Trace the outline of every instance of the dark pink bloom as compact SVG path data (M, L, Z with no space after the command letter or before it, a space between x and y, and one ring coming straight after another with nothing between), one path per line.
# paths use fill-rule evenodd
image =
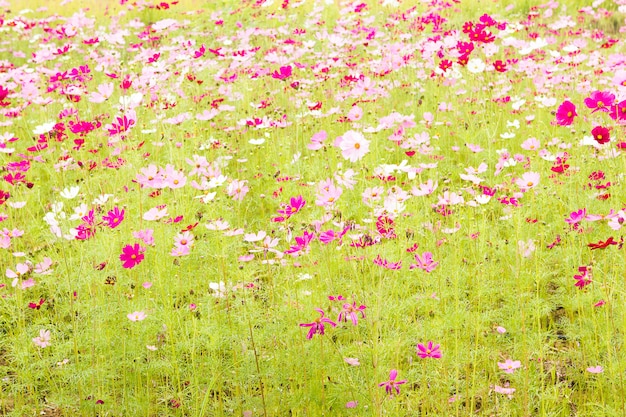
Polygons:
M575 286L581 289L588 285L592 283L591 274L591 267L587 266L581 266L578 268L579 274L573 277L576 281Z
M436 359L441 358L442 354L441 353L439 344L433 345L433 341L429 341L426 345L422 344L417 344L417 355L421 358L434 358Z
M103 216L102 220L106 223L108 227L112 228L116 228L124 219L125 210L120 211L118 207L116 207L107 213L107 215Z
M308 248L311 241L315 238L315 234L310 232L304 231L303 236L299 236L295 237L296 245L291 246L291 247L283 253L287 254L291 254L294 256L300 252Z
M316 308L318 309L314 309L319 312L321 316L317 318L311 323L302 323L298 325L301 327L310 327L309 331L306 338L310 340L317 333L324 336L324 322L334 327L336 326L336 323L329 319L325 317L325 313L322 309Z
M127 245L122 249L122 253L119 257L123 264L122 265L124 268L131 269L143 261L145 248L141 247L138 243L133 245Z
M271 220L274 222L280 222L284 221L301 210L305 206L306 202L301 195L296 197L292 197L289 204L281 204L281 209L278 210L278 213L282 215Z
M615 95L609 92L595 91L591 93L590 97L587 98L583 101L588 108L593 109L592 113L598 111L609 112L610 107L614 104L615 99Z
M575 105L571 102L566 100L561 104L557 110L556 115L556 123L561 126L568 126L572 124L575 116L577 116L576 109Z
M386 390L387 394L393 396L393 392L395 389L396 395L400 393L399 385L403 384L407 382L406 380L396 381L397 376L398 372L393 368L390 372L389 380L384 382L379 383L379 387L384 386Z
M597 126L592 129L591 133L593 137L594 140L599 144L604 144L609 142L610 140L610 134L609 129L601 126Z
M571 224L576 224L584 220L587 215L586 209L584 208L577 211L571 212L569 217L565 220L566 223Z
M619 121L626 121L626 100L624 100L616 104L611 106L609 114L612 119Z
M290 66L283 66L278 70L273 72L272 74L272 78L278 79L280 80L284 80L288 78L292 75L292 67Z

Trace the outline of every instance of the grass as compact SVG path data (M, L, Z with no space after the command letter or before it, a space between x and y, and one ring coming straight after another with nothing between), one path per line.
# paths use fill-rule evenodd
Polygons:
M0 152L4 181L0 188L11 195L1 206L4 242L0 258L8 273L0 288L0 414L10 416L445 416L624 416L624 255L620 225L586 219L573 226L563 221L577 210L603 215L623 209L623 125L603 112L592 113L583 102L594 90L610 91L623 101L624 90L611 81L620 70L621 41L607 49L598 46L619 34L624 16L612 2L593 7L599 16L577 14L580 4L566 1L550 15L527 20L533 1L506 9L496 2L420 3L414 11L369 1L359 13L355 2L254 7L253 2L181 2L165 10L91 1L49 7L49 3L30 1L5 7L0 63L12 63L15 68L0 73L0 85L9 90L0 135L13 152ZM457 30L486 13L514 28L508 36L526 43L517 44L495 28L494 55L477 41L471 56L491 67L495 59L509 60L507 72L475 71L459 64L443 76L435 72L442 59L454 60L456 40L468 37ZM324 315L335 322L346 303L365 306L365 317L329 325L308 340L305 325ZM138 177L151 165L185 178L186 186L150 188ZM349 131L362 133L370 151L351 162L333 142ZM124 114L118 100L141 92L132 127L116 136L106 128ZM81 7L96 20L68 38L60 34L62 24ZM488 169L476 175L495 193L489 202L476 201L484 189L460 177L483 163ZM596 147L579 144L597 124L610 128L611 143ZM576 104L578 116L570 127L554 123L556 110L565 99ZM93 237L65 239L90 210L94 210ZM332 204L319 205L321 183L329 178L344 191ZM125 269L119 256L134 243L142 245L144 259ZM307 203L284 222L271 221L297 195ZM441 346L442 358L419 358L416 346L431 341ZM51 80L55 74L89 65L86 80ZM415 26L431 12L445 17L441 32ZM50 121L66 128L42 133L48 148L28 151L41 138L34 131ZM194 235L187 255L171 255L185 229ZM88 99L104 83L114 83L111 97L99 104ZM83 136L70 131L69 120L101 124ZM396 369L399 392L390 397L380 385ZM534 32L551 43L529 54L523 53ZM581 289L574 285L581 266L591 266L592 281ZM294 257L287 252L306 232L316 237ZM204 176L192 174L194 154L212 164ZM413 266L427 251L438 264L431 272ZM371 187L383 187L382 198L366 205L362 193ZM307 148L312 136L324 129L328 137L319 151ZM538 173L539 183L524 191L517 180L527 173ZM395 132L404 144L416 135L428 133L424 142L403 147L388 137ZM422 197L410 190L432 179L439 187ZM106 218L116 208L125 212L119 227L108 227ZM146 27L172 18L183 25L146 32ZM10 181L19 161L30 161L23 180ZM394 233L384 234L375 225L383 216L393 220ZM152 221L144 215L157 206L168 208L165 217ZM82 89L78 103L69 100L63 89L71 85ZM287 64L293 73L284 81L270 75ZM190 181L219 181L218 186L199 191ZM396 271L375 264L376 258L403 264ZM463 197L462 204L441 204L448 192ZM567 157L565 173L554 172L556 156ZM541 142L538 150L523 149L522 144L532 136ZM152 228L154 245L132 234ZM574 27L550 28L564 16L571 16ZM520 361L520 368L507 374L498 363ZM250 189L241 199L236 197L237 179ZM345 119L356 105L364 112L359 120ZM590 249L611 236L617 244L601 249ZM568 54L563 47L578 41L582 52ZM331 229L337 238L325 245L320 237ZM212 108L217 112L209 121L195 117ZM70 52L42 58L69 43ZM57 219L60 237L43 218ZM248 235L266 232L265 246ZM554 97L553 104L541 105L536 96ZM12 285L19 264L28 269ZM531 240L535 247L526 254L519 248ZM51 263L49 275L39 265L48 257ZM227 230L213 230L218 221L228 221ZM133 81L127 90L119 86L126 75ZM596 41L590 36L600 28L606 35ZM603 21L600 7L615 13ZM72 187L80 187L75 197L65 198ZM187 113L190 119L179 122L170 119ZM192 58L203 43L205 56ZM27 78L39 89L30 94ZM98 36L97 46L82 43ZM113 38L123 30L124 44ZM20 30L18 20L34 27ZM589 179L600 170L605 179Z

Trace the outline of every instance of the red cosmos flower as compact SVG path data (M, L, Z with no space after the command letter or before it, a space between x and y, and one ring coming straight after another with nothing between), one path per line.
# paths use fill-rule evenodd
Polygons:
M593 91L590 96L584 100L585 105L591 109L595 109L591 112L593 113L597 111L609 112L610 107L614 104L615 99L615 95L609 92Z
M593 139L600 144L604 144L609 142L610 140L610 134L609 129L601 126L596 126L591 132L593 136Z
M568 126L572 124L575 116L577 116L576 109L575 105L571 102L566 100L561 104L557 110L556 115L556 123L561 126Z
M493 65L495 70L499 72L506 72L507 70L506 65L507 64L500 60L498 60L493 63Z
M143 261L145 249L138 244L131 245L127 245L122 249L122 253L119 257L123 264L122 265L124 268L131 269Z
M608 247L610 245L618 245L618 244L617 240L616 242L613 237L608 237L610 238L605 241L600 241L596 243L589 243L588 246L592 249L590 250L600 249L604 249Z
M445 59L441 61L438 66L441 70L445 72L447 69L451 68L453 64L450 60Z
M30 302L28 306L30 308L39 310L46 300L42 298L37 302Z

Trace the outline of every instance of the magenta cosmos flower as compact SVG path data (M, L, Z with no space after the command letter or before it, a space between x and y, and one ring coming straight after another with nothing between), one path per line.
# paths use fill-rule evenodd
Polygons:
M571 102L566 100L561 104L557 110L556 115L556 123L561 126L568 126L572 124L575 116L577 116L576 110L576 106Z
M325 317L325 312L321 309L317 308L316 310L321 314L321 317L317 318L311 323L302 323L298 325L301 327L310 327L309 331L306 338L310 340L316 333L323 335L325 330L324 323L326 323L334 327L336 326L336 323L329 319Z
M403 384L407 382L406 380L396 381L397 376L398 372L393 368L390 372L389 380L384 382L379 383L379 387L385 386L386 391L389 395L393 396L393 392L395 389L396 395L400 393L399 385Z
M107 215L103 216L102 220L106 223L108 227L112 228L116 228L124 220L125 210L121 210L117 207L114 207L114 209L108 212Z
M439 344L434 345L432 341L429 341L426 345L422 344L417 344L417 355L421 358L431 358L438 359L442 357L442 353L441 353Z
M583 101L588 108L593 109L592 113L598 111L609 112L610 107L614 104L615 99L615 95L609 92L597 91L593 91L590 96Z
M124 268L131 269L140 263L141 263L144 258L144 253L145 249L138 244L132 245L127 245L122 249L122 253L119 257L123 264L122 265Z

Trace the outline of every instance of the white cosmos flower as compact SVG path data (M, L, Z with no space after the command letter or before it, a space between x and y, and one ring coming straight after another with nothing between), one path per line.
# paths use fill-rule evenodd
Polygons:
M43 134L48 133L53 130L54 127L56 123L54 122L49 122L38 126L37 125L33 131L34 135L39 135Z
M484 71L486 66L484 62L481 59L477 58L473 58L468 61L468 62L466 66L468 71L475 74L480 73Z
M72 199L76 197L81 189L77 186L72 186L74 187L67 187L60 193L61 197L68 199Z

